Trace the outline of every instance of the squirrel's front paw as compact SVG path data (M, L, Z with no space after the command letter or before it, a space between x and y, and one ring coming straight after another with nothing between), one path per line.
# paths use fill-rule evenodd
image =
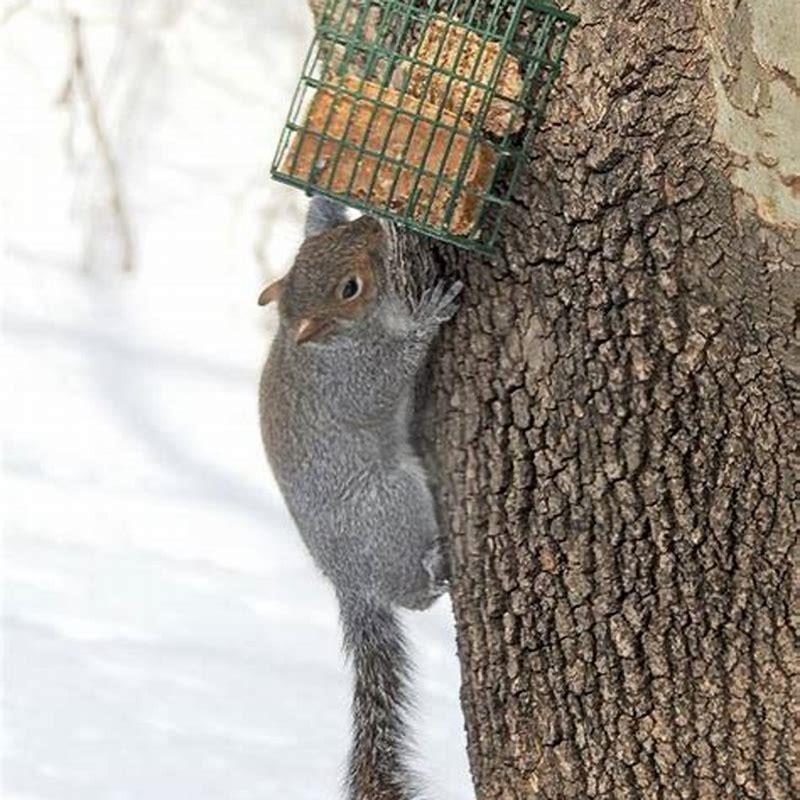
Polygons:
M457 299L463 288L463 284L460 280L453 283L445 290L445 281L438 281L434 286L424 292L414 314L417 320L424 325L438 326L452 318L459 306Z

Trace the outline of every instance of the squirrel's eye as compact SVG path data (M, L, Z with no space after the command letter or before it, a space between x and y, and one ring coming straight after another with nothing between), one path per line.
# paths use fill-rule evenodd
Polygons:
M342 299L348 300L356 297L361 292L361 281L356 277L350 277L342 286L340 292Z

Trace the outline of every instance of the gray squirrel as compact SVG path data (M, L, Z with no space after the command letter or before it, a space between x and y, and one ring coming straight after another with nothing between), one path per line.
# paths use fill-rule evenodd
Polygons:
M367 215L349 223L342 205L315 195L306 220L306 237L287 276L266 287L258 299L261 306L277 300L280 323L261 377L259 399L262 436L269 463L301 535L316 564L332 583L340 605L345 650L354 667L353 736L347 776L349 800L408 800L417 795L416 781L408 764L404 712L407 705L410 664L396 608L426 609L448 587L434 506L426 475L411 446L411 418L415 383L440 325L454 316L462 283L435 283L410 310L391 288L386 271L387 237L380 223Z

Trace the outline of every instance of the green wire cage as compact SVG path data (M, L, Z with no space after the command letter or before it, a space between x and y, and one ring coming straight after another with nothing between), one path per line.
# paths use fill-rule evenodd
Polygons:
M549 91L559 71L563 52L577 17L534 0L404 0L326 0L271 168L275 179L389 219L430 236L470 249L492 252L496 247L504 212L530 148L529 142L541 119Z

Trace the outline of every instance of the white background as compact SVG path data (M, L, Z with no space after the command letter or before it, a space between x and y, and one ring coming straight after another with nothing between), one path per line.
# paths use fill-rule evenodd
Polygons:
M0 233L3 239L3 415L3 797L9 800L190 800L323 800L340 796L341 769L347 748L349 676L342 661L335 602L303 550L265 465L258 433L255 398L258 374L275 319L254 302L265 281L286 271L298 243L305 198L268 180L268 167L311 30L302 0L0 2ZM407 617L416 662L418 762L431 800L471 797L458 699L459 673L447 600L428 612ZM108 201L108 186L81 103L58 103L71 64L67 11L83 17L88 62L115 157L136 248L134 272L121 273L119 239Z

